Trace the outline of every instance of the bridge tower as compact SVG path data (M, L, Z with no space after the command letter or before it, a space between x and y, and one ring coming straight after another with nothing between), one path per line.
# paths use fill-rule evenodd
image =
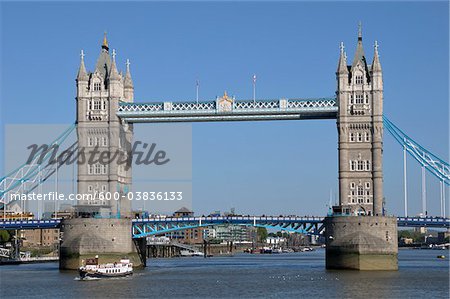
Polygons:
M131 182L131 165L127 166L117 162L130 150L132 138L132 124L123 126L116 114L120 102L133 102L134 92L128 60L125 77L119 72L116 63L115 50L112 51L112 60L110 55L108 42L105 34L95 69L92 73L87 73L84 62L84 52L81 53L81 62L76 81L77 89L77 132L79 149L83 149L89 159L78 164L78 194L90 194L94 198L81 202L77 207L78 214L97 216L130 217L131 208L129 200L124 195L130 190ZM116 193L120 194L120 199L116 201L112 200L102 200L101 193ZM116 158L108 163L107 153Z
M351 65L347 65L347 59L342 42L336 75L337 79L337 89L338 113L337 118L338 140L339 170L339 206L333 208L333 216L325 218L326 256L326 267L337 269L382 270L394 270L398 269L397 254L397 225L395 217L384 216L383 196L382 152L383 148L383 84L382 71L378 53L378 45L375 41L374 57L371 66L367 62L363 48L361 24L359 27L356 51Z
M79 151L84 151L85 156L84 161L79 152L78 160L78 194L88 194L92 197L76 205L77 218L71 219L64 219L61 224L62 242L60 248L60 269L77 269L86 258L91 258L98 255L101 262L114 262L125 256L129 257L137 267L145 263L145 257L139 255L131 236L131 204L126 195L130 190L131 182L131 166L118 162L127 160L126 153L130 153L133 134L132 125L122 124L116 113L120 102L132 102L134 95L133 85L128 60L125 76L117 70L115 49L110 56L108 41L105 34L95 69L92 73L87 73L84 62L84 52L81 53L81 62L76 80L77 92L77 125L78 147ZM112 195L111 200L103 200L99 194L117 193L121 197L116 201ZM141 248L145 239L137 246Z
M383 133L383 82L380 62L378 55L378 46L376 42L372 66L368 65L366 59L363 48L361 26L358 33L357 48L351 65L347 65L343 42L341 48L337 72L337 99L339 107L337 119L339 150L339 206L337 212L345 214L360 215L383 215L382 137Z

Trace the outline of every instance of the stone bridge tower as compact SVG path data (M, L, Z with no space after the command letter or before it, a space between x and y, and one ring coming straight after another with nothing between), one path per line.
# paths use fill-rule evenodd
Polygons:
M383 131L383 86L382 71L378 55L378 46L376 42L373 61L371 65L367 64L362 42L362 33L360 24L358 35L357 47L352 64L347 66L346 56L342 43L337 72L337 86L338 114L337 118L339 162L339 206L334 208L334 215L325 218L326 262L326 268L333 269L384 270L398 270L397 252L397 221L395 217L384 216L383 205L382 145Z
M76 81L77 91L77 125L78 145L79 149L84 149L86 157L91 159L78 164L78 194L89 194L93 198L79 203L77 207L78 214L106 217L110 216L117 217L130 217L131 205L125 194L130 191L131 181L131 164L129 169L123 164L118 163L119 158L126 159L125 153L130 150L132 138L132 125L122 125L116 114L119 102L133 102L134 92L128 61L125 76L118 72L116 63L115 50L112 51L112 60L110 55L108 42L105 34L95 69L92 73L86 71L83 51L81 55L81 61ZM111 200L103 200L108 194L112 194ZM109 153L109 158L116 157L111 162L107 163ZM114 199L120 197L119 201Z
M337 120L339 151L339 201L340 205L335 211L345 214L358 215L383 215L383 176L382 172L383 104L383 85L382 72L378 54L378 46L376 42L373 61L371 65L367 63L363 48L361 26L358 33L357 48L351 65L347 65L346 56L342 43L337 72L337 97L339 108Z
M78 155L78 194L90 194L92 198L78 203L76 209L77 215L91 218L83 218L63 219L61 225L62 242L60 246L60 256L59 263L60 269L78 269L85 259L98 255L101 263L114 262L126 256L130 258L135 266L145 265L145 255L139 255L131 236L131 202L127 199L126 194L130 191L131 181L131 168L127 169L115 160L109 163L101 156L120 154L129 152L133 135L132 126L127 126L122 124L116 114L120 101L133 102L133 87L128 60L126 73L124 77L117 69L114 49L111 60L108 43L105 35L95 69L92 73L86 71L83 51L81 55L81 62L76 80L77 92L77 124L78 148L85 151L85 161ZM125 196L116 201L113 195L111 200L102 200L100 193L104 195L109 192ZM141 253L145 245L145 237L138 242Z

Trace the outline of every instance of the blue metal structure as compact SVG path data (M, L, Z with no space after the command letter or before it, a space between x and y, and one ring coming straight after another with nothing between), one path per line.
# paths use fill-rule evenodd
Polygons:
M220 216L216 217L174 217L158 218L136 219L132 219L132 234L133 238L141 238L149 236L158 235L189 229L221 225L238 225L269 228L294 232L309 234L321 234L324 230L323 223L324 217L300 217L296 216L288 217L266 216ZM398 227L421 227L450 229L450 218L432 217L397 217ZM48 229L59 228L61 221L60 219L52 220L35 220L13 221L0 221L0 229L12 230L21 229Z
M120 103L117 114L123 121L131 123L145 123L150 122L154 123L167 122L190 122L213 121L244 121L267 120L289 120L312 119L335 119L337 114L338 108L336 98L296 99L256 100L235 100L229 97L225 94L223 98L218 98L214 101L196 102L170 102L148 103Z
M206 227L220 225L237 225L270 228L308 234L320 234L323 230L323 217L283 217L261 216L220 216L218 217L173 217L165 218L143 219L137 219L133 221L133 238L137 238L168 233L175 231L202 227Z
M43 183L55 173L56 169L62 165L58 165L58 157L53 157L53 147L60 147L68 137L76 128L76 124L72 124L60 135L53 141L48 144L48 151L44 152L42 148L40 152L33 157L32 161L23 164L11 172L0 178L0 208L3 208L4 204L8 204L11 200L11 194L27 194ZM50 158L57 160L52 162ZM59 154L63 153L59 150Z
M388 131L395 139L408 153L431 173L447 185L450 185L450 168L449 164L432 153L415 141L391 122L387 117L383 117L385 127Z

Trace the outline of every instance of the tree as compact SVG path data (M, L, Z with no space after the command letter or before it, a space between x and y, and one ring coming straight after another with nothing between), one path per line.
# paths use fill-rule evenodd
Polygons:
M258 227L257 230L257 237L259 242L264 243L266 240L268 236L268 233L266 228L262 227Z
M0 230L0 243L4 243L10 241L11 237L10 233L6 230Z

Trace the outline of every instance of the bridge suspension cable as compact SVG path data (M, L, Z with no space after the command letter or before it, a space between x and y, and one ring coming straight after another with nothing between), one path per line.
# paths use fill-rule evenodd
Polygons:
M415 141L393 124L388 118L383 116L385 126L389 132L404 149L417 161L427 170L435 176L446 185L450 185L450 168L449 164L432 153Z
M58 165L58 157L53 157L54 152L51 150L57 146L61 146L68 137L74 130L77 124L73 124L65 130L53 141L48 146L48 150L43 149L34 156L31 161L28 161L4 176L0 178L0 206L6 213L6 206L9 202L7 195L12 193L17 194L27 194L47 180L51 175L57 171L56 169L62 165ZM48 160L52 157L56 159L56 164ZM68 147L75 149L76 143Z
M424 217L427 213L426 200L426 183L425 179L426 173L425 169L439 179L440 183L440 191L441 201L440 206L441 212L441 216L445 218L445 211L446 207L445 200L445 188L450 185L450 168L449 163L433 154L411 138L391 122L387 117L383 116L384 124L387 130L402 147L404 152L403 158L404 162L404 170L403 168L404 176L403 180L404 182L404 194L405 216L408 216L407 207L407 196L406 163L406 153L409 153L421 166L422 184L422 192L421 196L422 200L422 210Z

